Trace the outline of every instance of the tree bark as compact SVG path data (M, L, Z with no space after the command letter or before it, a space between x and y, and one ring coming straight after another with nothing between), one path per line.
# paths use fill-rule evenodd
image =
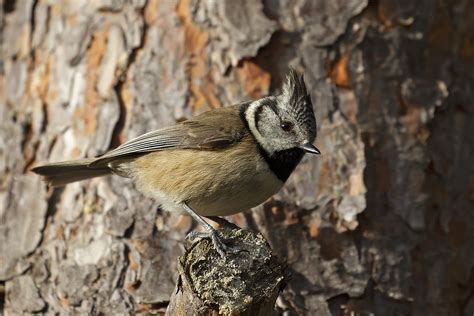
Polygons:
M127 178L107 177L73 184L60 189L49 189L28 169L42 163L100 155L131 138L211 109L280 92L280 85L290 65L305 73L317 115L319 158L305 158L280 192L261 207L228 218L243 228L264 234L275 254L287 263L291 278L277 300L277 313L329 315L356 314L472 315L474 311L474 205L474 136L472 132L474 89L474 3L470 0L409 1L405 0L291 0L255 0L233 1L188 0L70 1L4 0L0 8L0 256L0 302L6 314L31 313L114 313L165 312L176 286L177 258L185 252L184 236L194 227L191 219L161 212L158 202L142 197Z
M273 315L277 297L287 281L284 267L280 261L273 253L263 236L238 229L232 230L223 230L223 236L231 241L232 252L228 253L224 259L214 249L211 242L205 239L195 244L179 259L178 270L179 275L176 288L172 295L165 315L254 315L258 316Z

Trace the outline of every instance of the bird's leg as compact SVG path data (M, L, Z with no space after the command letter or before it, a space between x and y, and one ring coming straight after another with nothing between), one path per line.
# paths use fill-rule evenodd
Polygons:
M206 238L210 238L216 250L221 256L221 257L225 258L227 252L231 251L232 249L224 243L226 239L222 237L216 229L215 229L190 207L185 203L183 203L182 206L186 212L202 226L207 232L199 232L193 231L189 233L186 237L187 240L191 240Z

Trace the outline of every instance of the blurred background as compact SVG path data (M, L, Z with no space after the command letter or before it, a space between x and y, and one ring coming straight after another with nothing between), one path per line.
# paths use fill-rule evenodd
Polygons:
M49 189L28 169L41 163L99 155L133 137L214 108L277 93L290 65L305 74L316 110L319 132L316 142L323 155L305 158L279 194L257 209L228 218L242 227L263 233L276 253L287 260L292 277L277 301L278 312L288 315L474 315L474 110L474 2L470 0L245 0L241 1L189 0L2 0L0 16L0 219L0 302L6 314L42 312L51 313L131 313L164 311L176 282L176 258L184 252L184 236L195 224L188 218L161 212L158 203L141 196L127 178L112 177L73 184L61 189Z

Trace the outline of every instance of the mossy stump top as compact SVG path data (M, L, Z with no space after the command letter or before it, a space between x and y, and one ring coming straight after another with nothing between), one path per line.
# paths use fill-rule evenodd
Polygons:
M287 279L284 266L274 254L263 236L237 228L221 230L222 236L231 240L230 245L239 252L229 252L225 258L221 257L214 248L210 240L203 239L193 244L179 260L178 268L179 274L178 281L167 310L167 315L274 315L274 307L277 296L286 283Z

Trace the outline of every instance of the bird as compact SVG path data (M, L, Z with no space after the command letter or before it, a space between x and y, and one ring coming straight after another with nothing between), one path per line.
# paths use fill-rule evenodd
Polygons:
M52 163L34 167L31 171L42 176L50 186L59 187L69 183L113 174L131 179L141 193L158 201L162 210L191 215L206 231L189 233L186 239L210 238L217 252L223 257L230 249L227 240L204 217L213 218L235 214L261 204L280 190L305 154L321 154L314 144L317 132L316 120L311 98L302 75L295 70L290 68L279 94L208 111L176 124L143 134L98 157Z

